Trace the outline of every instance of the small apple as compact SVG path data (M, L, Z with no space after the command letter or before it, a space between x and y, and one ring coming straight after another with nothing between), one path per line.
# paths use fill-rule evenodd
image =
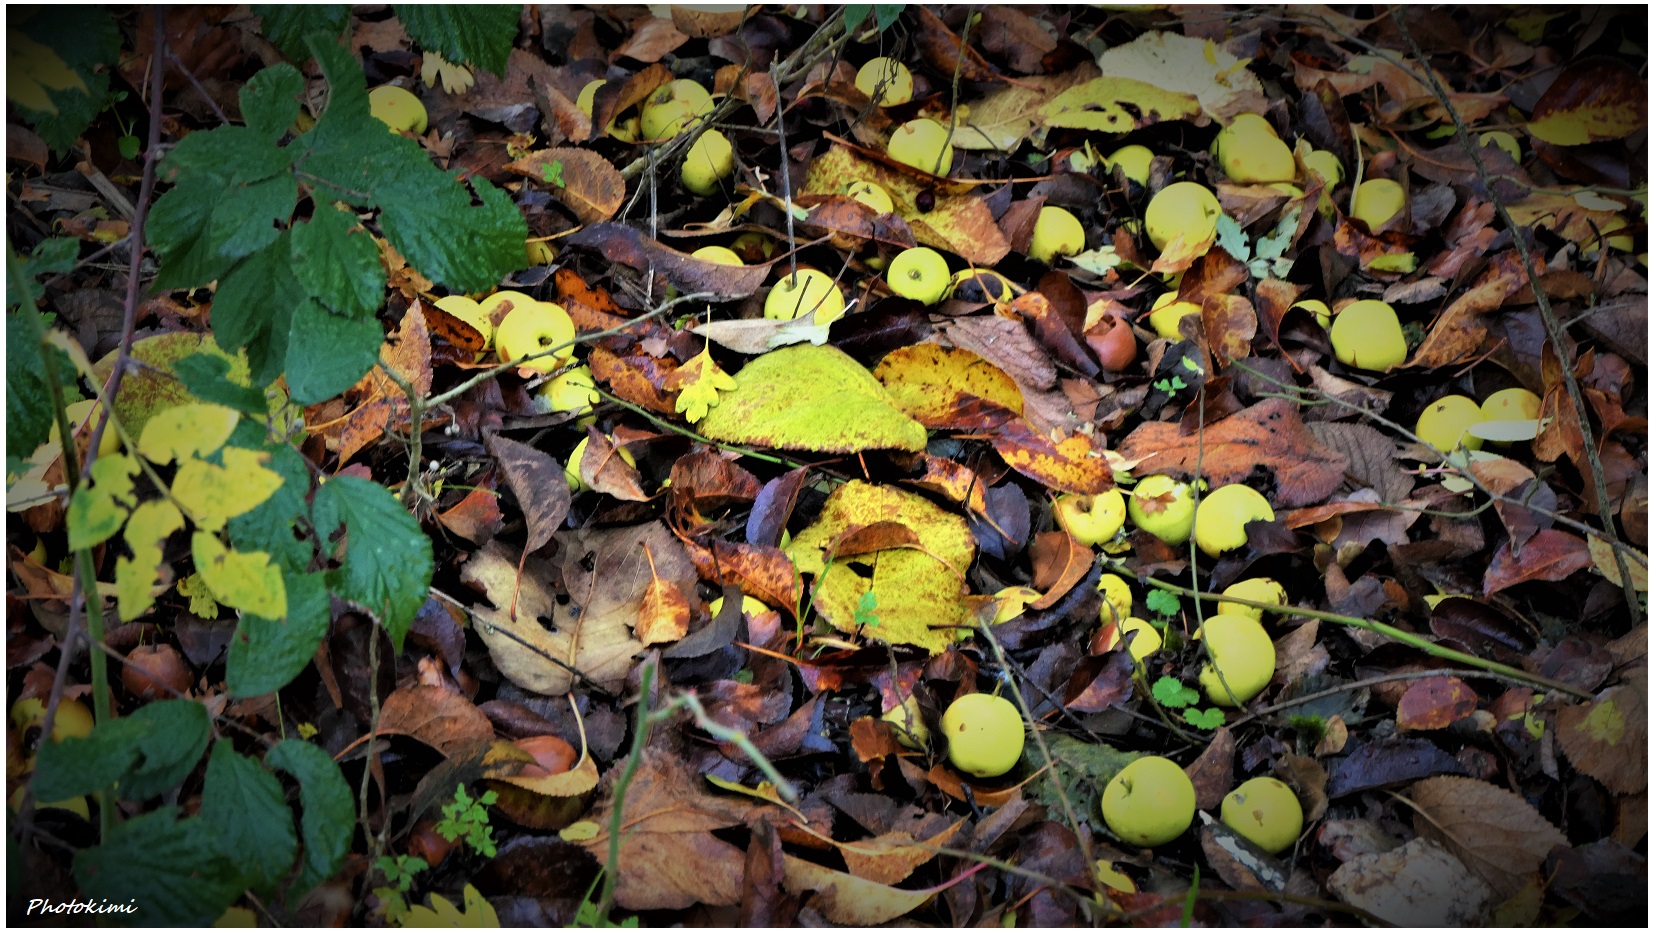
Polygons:
M1135 661L1139 662L1162 648L1164 641L1164 633L1146 620L1135 617L1126 617L1121 622L1101 624L1115 624L1116 628L1106 646L1107 650L1112 650L1121 646L1126 638L1130 653Z
M559 347L555 352L522 362L519 367L547 373L555 371L568 363L574 356L575 328L570 316L559 304L535 301L527 305L517 305L499 323L495 336L497 355L506 363Z
M949 175L954 157L954 148L951 144L948 129L943 125L931 119L921 118L904 123L896 129L888 143L887 153L893 160L930 174L945 176Z
M1308 311L1319 325L1327 331L1331 328L1333 315L1326 302L1315 299L1307 299L1293 303L1290 308L1300 308Z
M1244 484L1228 484L1218 488L1203 498L1197 507L1194 523L1194 533L1200 550L1212 557L1218 557L1225 551L1241 547L1247 542L1246 526L1249 521L1273 521L1275 516L1270 504L1258 491Z
M944 712L940 723L947 742L949 761L958 769L979 778L995 778L1007 773L1018 763L1023 751L1024 723L1017 707L1008 700L992 694L975 693L959 697Z
M1103 158L1100 164L1108 171L1120 168L1127 179L1134 181L1143 186L1148 183L1151 162L1154 156L1151 150L1142 145L1130 145L1119 148Z
M816 324L829 324L845 314L845 298L833 278L815 269L800 268L795 274L782 277L768 294L764 309L764 317L776 320L793 320L814 313Z
M1268 122L1261 118L1247 120L1242 118L1257 116L1252 114L1242 115L1220 133L1216 140L1216 152L1223 169L1231 180L1240 184L1267 184L1291 181L1295 176L1295 164L1293 155Z
M1054 503L1055 516L1060 525L1079 543L1091 547L1101 545L1115 537L1122 528L1126 517L1126 507L1121 491L1114 488L1093 496L1070 494L1060 496Z
M1270 603L1282 606L1287 604L1287 595L1283 586L1275 580L1265 577L1256 577L1237 582L1223 589L1222 595L1236 597L1262 603ZM1246 616L1261 622L1264 609L1225 601L1216 604L1217 613Z
M537 389L533 402L538 413L569 412L579 416L591 411L603 398L598 394L590 369L585 365L568 370L548 380Z
M1262 776L1247 780L1224 798L1221 807L1221 821L1267 853L1275 855L1291 847L1300 836L1303 826L1303 811L1298 797L1287 785L1275 778Z
M719 130L709 129L702 133L687 153L681 167L681 180L686 190L701 196L711 195L719 189L721 181L731 176L735 169L733 145Z
M188 693L195 681L195 675L178 649L166 644L136 646L129 652L121 671L121 682L131 696L144 700L167 699Z
M991 624L1000 624L1022 615L1026 606L1040 599L1042 594L1030 587L1010 586L997 591L992 598L996 600L997 610Z
M727 247L715 245L700 247L692 253L692 257L701 260L726 265L740 266L744 264L739 256Z
M886 57L877 57L864 64L855 75L855 86L873 101L876 106L884 107L907 103L913 98L914 88L913 76L907 67L897 60Z
M1481 449L1482 441L1466 431L1470 426L1485 419L1478 404L1468 397L1454 394L1439 399L1425 409L1416 423L1415 432L1424 442L1443 453L1447 453L1461 447L1471 450Z
M1368 229L1373 233L1379 230L1390 220L1403 210L1406 202L1404 189L1398 182L1384 178L1364 181L1357 186L1353 204L1352 217L1365 223Z
M1177 291L1169 291L1157 297L1147 318L1154 331L1161 337L1177 341L1183 339L1179 329L1180 321L1190 315L1201 315L1202 307L1192 302L1179 300Z
M1101 812L1107 826L1116 836L1134 845L1152 847L1172 842L1187 831L1196 813L1195 788L1181 767L1165 757L1146 756L1135 760L1123 768L1108 783L1102 796Z
M856 181L846 187L845 193L854 200L866 205L879 214L891 213L894 209L894 203L888 192L881 185L868 181Z
M1408 357L1408 348L1396 313L1390 304L1379 300L1366 299L1351 303L1338 311L1330 327L1330 340L1336 359L1355 368L1381 372L1403 364Z
M1128 503L1128 515L1137 527L1157 537L1172 547L1183 543L1191 536L1196 510L1195 496L1189 483L1177 481L1170 476L1159 474L1141 479L1134 488Z
M1051 265L1056 256L1073 256L1083 251L1086 245L1086 234L1080 221L1070 211L1054 206L1043 206L1040 211L1033 231L1028 256L1040 262Z
M1146 209L1145 226L1152 243L1160 250L1177 237L1183 237L1187 243L1200 243L1214 236L1216 221L1223 211L1213 192L1194 182L1184 181L1171 184L1157 192Z
M1246 616L1222 613L1208 618L1199 629L1196 639L1207 644L1206 659L1199 674L1199 682L1212 702L1219 706L1236 707L1254 698L1270 683L1276 666L1276 653L1272 640L1259 622Z
M393 133L412 132L418 135L426 131L428 124L428 113L419 98L406 89L392 85L385 85L372 89L369 93L370 111L372 116L386 124Z
M1016 289L1006 277L989 269L971 267L957 271L951 278L951 294L958 300L976 303L1008 303L1015 297Z
M938 303L949 291L951 280L947 263L938 252L927 247L913 247L902 251L892 260L886 272L886 280L895 294L931 305Z
M1130 584L1122 577L1113 573L1102 573L1096 588L1102 595L1103 600L1100 612L1101 623L1105 624L1128 619L1132 613L1133 595Z

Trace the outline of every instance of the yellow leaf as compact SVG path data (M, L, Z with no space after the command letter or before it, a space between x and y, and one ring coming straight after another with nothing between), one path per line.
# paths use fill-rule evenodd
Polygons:
M22 107L32 110L56 114L57 108L47 92L48 88L60 90L76 89L87 93L87 88L79 75L51 48L34 40L18 29L7 29L7 98Z
M568 842L577 843L594 839L599 835L601 828L597 823L589 820L582 820L571 824L558 832L560 838Z
M125 453L98 458L88 476L73 495L66 516L70 549L75 550L96 546L115 534L127 518L128 511L136 502L131 478L139 472L139 465L135 459Z
M178 593L190 599L190 613L205 619L214 619L219 615L220 607L211 590L199 573L192 573L179 581L176 587Z
M1142 81L1120 77L1103 77L1092 80L1063 92L1052 99L1042 112L1042 122L1049 127L1063 127L1121 134L1159 122L1187 119L1200 114L1199 100L1191 95L1167 91Z
M720 403L719 392L737 389L737 382L719 367L706 348L703 352L684 363L668 378L666 388L680 390L675 405L676 412L684 413L690 423L696 423L705 418L709 410Z
M235 428L240 416L234 409L209 403L189 403L161 411L151 418L145 426L139 441L139 452L148 460L160 464L211 453L222 447Z
M936 895L936 890L910 890L894 888L831 869L785 854L783 888L794 895L810 890L818 892L808 903L832 923L860 926L875 926L898 918L931 900Z
M1590 535L1586 538L1594 570L1605 578L1621 585L1622 576L1614 549L1611 545L1598 536ZM1645 554L1641 559L1625 554L1625 562L1629 568L1635 590L1642 592L1648 592L1648 568L1644 565Z
M430 88L440 77L444 91L453 95L463 94L474 86L475 79L471 71L463 66L452 64L443 59L437 52L424 49L421 76L423 83Z
M844 352L829 346L796 345L769 352L750 361L735 377L736 388L721 398L719 406L710 410L699 427L708 437L723 441L828 453L849 453L874 449L922 450L927 442L926 428L897 409L879 381Z
M269 619L282 619L287 613L286 594L280 568L270 563L269 555L263 552L240 552L227 549L214 533L197 530L192 539L194 560L198 571L220 601L226 605Z
M123 622L135 619L150 609L154 602L154 589L159 581L158 569L163 561L162 544L168 536L184 527L184 517L169 500L155 500L142 503L133 511L128 522L125 539L133 557L119 557L116 566L116 580L119 614Z
M489 928L496 928L500 926L499 918L494 909L472 885L468 884L463 889L464 911L456 908L451 902L439 895L434 894L430 896L431 907L412 905L405 916L398 921L402 927Z
M819 575L813 605L840 632L859 630L859 607L871 590L875 595L874 617L879 621L862 627L864 635L887 643L916 645L937 654L971 632L971 609L962 594L965 573L975 554L974 538L964 519L942 509L917 494L854 480L838 488L825 503L817 521L796 537L787 551L801 572ZM919 548L890 548L833 560L827 552L845 531L877 522L896 522L912 530L919 541Z
M283 483L281 475L263 466L270 456L265 453L232 447L223 451L223 467L192 457L183 461L172 486L174 496L197 525L208 530L218 530L228 519L252 510L269 498Z

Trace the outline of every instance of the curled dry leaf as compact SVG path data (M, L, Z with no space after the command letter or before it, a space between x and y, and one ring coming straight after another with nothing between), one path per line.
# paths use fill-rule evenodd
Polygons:
M381 705L379 733L409 735L451 757L469 752L490 741L493 736L493 726L488 717L464 696L444 688L428 686L397 688Z
M1206 428L1202 435L1202 464L1205 478L1214 486L1244 481L1260 467L1271 471L1277 483L1276 505L1295 508L1322 501L1341 484L1348 462L1345 456L1323 445L1303 424L1291 401L1270 398ZM1137 475L1173 472L1190 472L1198 465L1199 435L1182 436L1178 425L1165 422L1148 422L1137 427L1119 446L1118 452L1129 459L1139 459Z
M1563 581L1577 571L1588 569L1593 564L1586 540L1566 532L1550 529L1538 532L1515 552L1508 548L1499 548L1485 576L1483 593L1488 597L1493 593L1530 580Z

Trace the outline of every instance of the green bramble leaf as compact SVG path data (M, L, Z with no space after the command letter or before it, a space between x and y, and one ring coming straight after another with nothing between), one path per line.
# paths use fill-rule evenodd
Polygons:
M318 884L333 876L344 863L356 822L350 787L330 755L317 746L303 741L289 739L278 744L265 755L265 765L290 775L300 784L302 859L300 873L288 890L288 901L293 903Z
M426 601L433 568L432 541L392 493L371 481L349 476L332 478L317 490L312 512L317 538L330 541L342 524L346 532L344 552L338 568L327 572L330 589L337 595L364 607L378 618L398 651L417 610Z
M1173 709L1189 707L1198 702L1199 698L1197 691L1171 676L1163 676L1152 687L1153 696L1161 706Z
M8 67L7 96L55 154L63 155L88 128L109 99L110 74L120 52L121 36L107 7L66 5L10 8L8 20Z
M215 828L225 861L238 867L248 887L269 895L297 858L298 841L284 790L276 778L258 762L235 752L229 740L219 740L210 754L202 794L201 817Z
M302 63L311 57L304 40L311 33L322 32L336 39L344 35L350 23L350 6L342 4L280 5L255 4L251 9L261 20L261 33L289 59Z
M508 58L517 34L522 7L518 5L458 4L436 4L430 5L398 4L395 10L406 31L422 48L435 50L447 61L481 67L499 76L504 75Z
M297 223L292 227L290 253L295 276L311 297L330 311L348 318L371 318L383 302L386 286L386 274L379 260L379 251L371 236L348 210L336 207L318 208L309 221Z
M81 851L74 858L74 876L86 900L136 905L137 913L120 915L123 922L138 926L209 927L244 890L238 859L227 859L222 851L217 828L200 816L177 819L177 807L169 805L114 825L101 844Z
M287 601L287 614L279 619L244 612L237 625L237 633L230 642L226 674L226 688L233 697L251 697L271 693L287 685L309 665L327 632L330 620L329 599L323 573L297 573L290 570L281 574Z

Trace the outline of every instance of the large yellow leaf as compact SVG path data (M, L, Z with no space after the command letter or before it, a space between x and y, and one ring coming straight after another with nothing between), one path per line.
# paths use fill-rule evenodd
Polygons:
M147 422L139 439L139 453L154 463L163 464L211 453L219 449L233 433L240 416L234 409L214 404L197 402L176 406L157 413Z
M160 334L134 342L131 348L131 358L142 364L127 375L114 402L114 416L132 435L140 437L149 420L157 413L175 406L200 401L189 393L175 373L174 367L179 360L198 352L225 360L229 367L224 378L240 386L248 386L250 381L249 369L244 350L231 355L220 349L211 336L180 331ZM109 378L119 351L112 351L93 365L97 383L101 384ZM279 400L266 393L271 400L273 413L287 404L285 395Z
M928 427L938 429L958 428L973 421L963 410L971 404L969 397L985 400L1020 415L1024 407L1023 396L1016 382L1007 373L969 350L945 348L936 344L916 344L893 351L883 358L874 371L875 377L885 386L895 405Z
M1099 72L1106 77L1126 78L1152 85L1168 93L1193 97L1202 111L1214 119L1229 116L1244 110L1263 111L1267 104L1260 81L1247 68L1248 62L1221 49L1212 41L1166 32L1149 32L1138 36L1134 41L1106 50L1098 59Z
M1598 141L1621 139L1638 131L1646 125L1647 101L1646 82L1634 71L1618 62L1607 60L1592 60L1575 64L1563 71L1537 101L1526 129L1533 136L1556 145L1569 146L1584 145Z
M223 451L224 466L220 466L192 457L183 461L175 477L172 488L174 497L198 526L208 530L218 530L228 519L252 510L269 498L283 483L281 475L265 467L269 454L231 446Z
M192 539L193 557L198 571L221 603L268 619L282 619L287 613L286 591L280 568L270 562L269 555L263 552L242 552L230 550L211 532L197 530Z
M150 609L154 601L154 590L159 580L159 569L163 562L162 544L168 536L184 527L184 517L170 501L162 499L146 501L133 510L127 525L125 539L132 554L132 558L120 557L116 564L116 579L119 615L123 622L132 621Z
M1069 89L1054 97L1043 109L1041 116L1043 124L1052 127L1066 127L1119 134L1160 122L1185 119L1199 115L1201 111L1198 99L1190 94L1168 91L1143 81L1124 77L1100 77Z
M76 550L97 545L115 534L128 517L128 511L136 502L132 479L139 471L139 463L129 455L120 454L102 457L95 462L88 477L74 493L66 517L70 548Z
M970 102L968 114L957 122L951 140L956 149L1012 151L1041 123L1044 109L1049 100L1065 90L1098 76L1098 69L1090 63L1061 74L1023 77L1019 84L1000 84L984 97Z
M965 520L936 506L924 497L898 489L853 480L837 489L826 502L817 521L796 537L787 551L801 572L817 575L814 606L835 628L849 633L861 627L864 635L889 643L915 645L937 654L969 633L973 618L963 593L966 571L975 555L974 539ZM893 522L908 528L919 542L919 547L891 548L840 558L833 553L846 532L880 522ZM874 591L872 611L865 595Z
M922 450L927 442L927 430L897 408L881 384L850 356L831 346L796 345L778 349L753 359L734 377L736 388L724 394L699 425L703 433L714 440L827 453L849 453L877 449Z
M790 855L784 855L784 889L795 895L810 890L819 892L808 903L832 923L869 927L892 921L930 901L936 894L936 890L909 890L895 888L849 874L829 869Z

